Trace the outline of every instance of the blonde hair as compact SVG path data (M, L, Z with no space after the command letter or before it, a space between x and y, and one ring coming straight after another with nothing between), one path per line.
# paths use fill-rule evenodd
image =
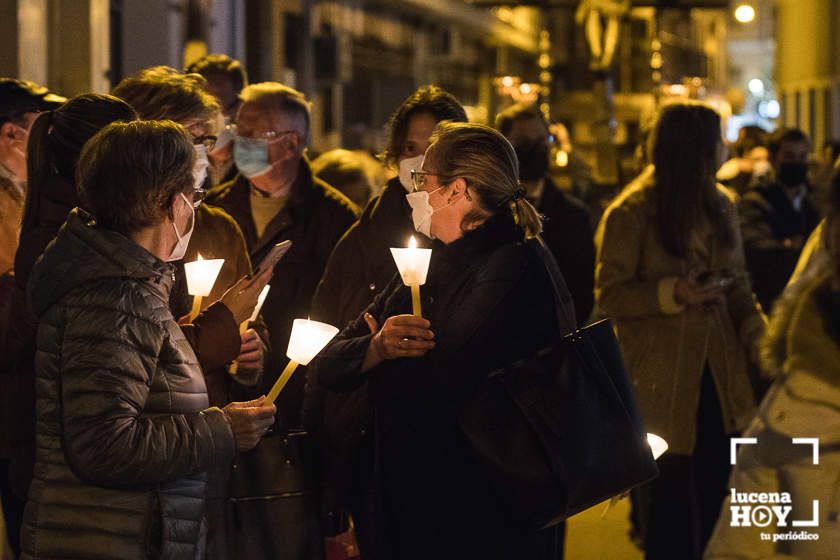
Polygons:
M207 124L211 129L215 128L216 119L221 110L218 100L205 90L206 81L203 76L193 73L186 74L167 66L156 66L142 70L131 76L124 79L113 89L112 94L122 99L134 108L142 119L155 120L162 120L166 119L185 124L192 120L197 120Z
M523 229L527 238L535 237L542 232L542 221L540 215L530 202L525 199L525 192L518 182L519 164L513 147L503 135L492 128L480 124L444 122L437 125L431 139L431 144L427 153L427 160L433 164L442 184L448 183L458 178L463 178L469 188L477 196L482 215L467 216L474 219L485 218L506 211L510 212L516 224Z

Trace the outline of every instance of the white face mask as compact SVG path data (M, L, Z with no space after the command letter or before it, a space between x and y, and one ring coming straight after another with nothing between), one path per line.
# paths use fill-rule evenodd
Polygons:
M429 238L434 238L431 232L431 224L432 214L441 209L434 209L429 201L429 195L439 190L444 187L442 186L430 192L421 190L407 194L406 198L412 210L412 218L415 230Z
M413 184L411 178L411 170L420 170L424 160L424 155L419 155L414 157L405 159L399 162L399 178L400 182L407 192L411 193L413 189Z
M196 152L196 158L193 170L194 186L197 190L203 188L207 175L207 170L210 164L207 153L207 147L202 144L195 144L194 148Z
M194 229L195 219L195 210L193 205L185 195L182 192L180 195L189 208L191 213L189 229L182 236L178 231L175 221L173 221L173 227L178 240L172 252L169 257L164 260L167 262L182 260L186 252L192 234Z

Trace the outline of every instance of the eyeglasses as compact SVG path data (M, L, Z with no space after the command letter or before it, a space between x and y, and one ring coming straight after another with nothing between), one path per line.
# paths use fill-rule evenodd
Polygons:
M234 134L240 137L254 139L274 140L291 133L296 133L296 130L280 130L280 131L271 129L265 130L261 132L249 131L246 134L241 132L236 124L230 124L228 127Z
M421 190L425 186L426 182L426 177L430 175L437 176L437 174L420 170L416 170L412 169L410 173L412 184L415 192Z
M200 188L195 188L193 194L193 198L192 202L194 209L197 209L203 202L206 197L207 193L206 189Z
M193 145L204 145L208 151L212 151L215 145L217 140L217 136L213 135L202 135L193 138Z

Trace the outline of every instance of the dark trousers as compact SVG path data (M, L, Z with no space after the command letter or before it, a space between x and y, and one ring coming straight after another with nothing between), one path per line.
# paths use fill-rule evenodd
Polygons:
M0 459L0 497L2 497L2 508L6 526L7 536L10 548L15 556L20 556L20 531L23 520L23 516L25 501L19 498L11 489L9 474L9 461L6 459Z
M659 477L649 484L646 493L649 497L645 535L645 560L699 560L715 526L727 489L730 468L729 461L729 437L723 428L722 413L711 372L707 369L703 376L697 419L696 445L692 455L679 455L666 453L658 462L660 473Z

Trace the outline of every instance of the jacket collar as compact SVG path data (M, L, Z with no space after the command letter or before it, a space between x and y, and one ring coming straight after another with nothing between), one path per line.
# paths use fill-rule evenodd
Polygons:
M501 245L520 242L524 241L524 232L514 221L513 217L508 211L505 210L489 218L477 228L466 233L460 238L447 245L438 240L434 240L434 249L443 252L448 258L463 261L471 261L479 256L489 254Z
M285 206L267 225L261 237L257 238L250 201L251 188L250 181L241 174L237 175L229 196L229 208L240 225L251 255L257 254L284 232L304 218L307 202L314 196L313 187L313 178L308 159L304 157L301 161L297 178L291 188L289 198Z

